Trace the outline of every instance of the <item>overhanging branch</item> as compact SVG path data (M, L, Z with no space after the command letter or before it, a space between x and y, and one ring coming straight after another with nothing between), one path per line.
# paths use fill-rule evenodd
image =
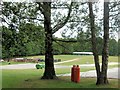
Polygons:
M39 9L44 16L45 11L44 13L44 6L41 2L37 2L38 6L39 4Z
M108 9L111 10L117 6L120 5L120 2L119 2L115 4Z
M20 19L29 19L33 20L44 21L43 19L39 19L34 17L20 17Z
M67 9L69 7L65 6L61 6L63 7L59 6L55 7L55 6L50 7L53 9Z
M69 50L69 49L62 44L58 43L60 42L55 41L58 45L62 46L64 49Z
M76 40L68 39L69 40L62 39L58 39L54 38L53 41L55 41L56 43L56 41L69 43L73 43L85 41L85 42L89 42L91 40L89 39L80 40Z
M4 18L1 18L2 22L4 22L8 25L12 25L11 24L7 22Z
M54 26L52 30L52 34L53 34L64 26L68 21L70 17L70 15L72 11L73 2L71 2L69 9L69 11L67 16L65 20L63 21L62 21Z
M64 42L79 42L76 40L70 40L58 39L53 39L53 41L57 41Z

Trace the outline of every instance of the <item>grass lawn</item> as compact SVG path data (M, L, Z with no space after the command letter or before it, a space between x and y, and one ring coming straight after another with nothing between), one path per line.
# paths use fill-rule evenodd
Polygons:
M70 60L75 59L80 57L77 55L54 55L54 59L61 59L61 61ZM30 58L35 59L40 58L41 59L45 59L45 56L43 55L38 55L40 56L34 56L22 57L20 58L25 58L32 59ZM11 64L22 64L26 62L16 62L10 61ZM8 65L8 62L3 62L1 63L0 61L0 65ZM39 62L43 64L45 62Z
M71 68L64 68L64 71L63 68L56 68L58 69L54 69L56 70L56 74L66 74L71 73ZM80 72L84 72L92 70L95 70L95 67L80 67ZM118 67L118 65L109 65L108 67L109 69Z
M71 69L69 68L64 68L64 70L61 68L57 68L56 70L56 74L66 74L71 73ZM87 68L82 68L81 67L80 72L85 72L91 70L95 70L95 68L93 67L89 67Z
M81 79L80 83L75 83L71 82L70 77L64 77L62 76L58 77L58 80L40 80L40 78L43 74L43 70L29 69L27 70L2 70L2 74L3 88L118 88L118 80L116 79L109 79L109 83L111 84L107 85L102 86L104 85L97 86L95 85L96 79L97 78L81 78Z
M70 77L67 77L59 76L59 79L57 80L40 80L40 77L43 75L44 69L38 69L40 70L34 69L24 69L19 70L2 70L2 87L5 88L118 88L118 80L116 79L109 79L110 84L109 85L101 86L97 86L95 85L96 79L94 78L81 78L81 79L80 83L74 83L70 81ZM62 65L66 65L81 64L90 63L94 63L93 58L93 56L88 56L72 55L54 55L55 59L62 59L62 61L75 59L78 58L78 60L76 61L59 64ZM71 71L71 69L69 68L56 68L56 73L57 75L60 74L70 73ZM87 67L89 68L79 67L81 68L80 71L83 72L96 69L94 68L96 67ZM118 62L118 57L110 56L109 58L109 62ZM40 58L44 59L44 56L31 56L31 57L27 57L29 58L33 57L36 58ZM11 62L11 64L20 64L25 62ZM109 68L118 67L118 65L110 65ZM4 65L8 64L7 62L3 62L5 63L1 63ZM100 57L101 59L101 56ZM101 60L100 61L101 63Z
M54 59L61 59L62 61L76 59L77 57L78 61L76 61L80 64L84 64L89 63L91 64L94 63L93 57L94 58L92 55L54 55ZM109 56L109 62L118 62L118 57L116 56ZM38 58L44 59L44 58L43 54L42 56L35 56L25 57L28 58L35 58L33 59ZM68 62L68 65L72 65L77 63L73 61L74 62L69 63L71 62ZM100 60L100 62L102 62L102 58L103 57L99 56ZM66 63L65 62L65 64L66 64Z
M85 63L93 64L94 63L93 56L92 55L86 56L88 55L54 55L54 59L61 59L63 61L68 60L77 59L79 60L75 61L59 64L60 65L67 65L80 64L87 64ZM109 62L118 62L118 57L116 56L110 56L109 58ZM30 56L25 58L34 58L32 59L39 58L44 59L44 55L40 55L42 56ZM11 62L11 64L19 64L24 63L26 62ZM2 62L2 65L8 65L8 62ZM100 63L102 60L101 61L102 57L100 56ZM44 63L43 61L42 63Z
M93 56L89 55L91 56L83 56L85 55L81 56L79 54L76 58L79 60L75 61L59 64L60 65L68 65L81 64L87 64L85 63L93 64L94 62ZM109 62L118 62L118 57L116 56L109 56ZM102 57L100 55L100 64L102 61Z
M17 62L11 61L10 64L24 64L26 62ZM8 62L0 62L0 65L8 65Z
M54 59L61 59L62 61L69 60L77 58L81 58L80 57L79 55L54 55ZM45 59L45 56L43 55L39 55L41 56L29 56L24 58L31 58L35 59L38 58Z

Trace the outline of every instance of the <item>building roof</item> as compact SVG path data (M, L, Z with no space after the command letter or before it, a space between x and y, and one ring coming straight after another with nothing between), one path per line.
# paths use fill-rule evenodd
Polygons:
M73 54L84 54L82 55L87 54L85 55L89 54L87 55L93 55L93 53L91 52L73 52Z

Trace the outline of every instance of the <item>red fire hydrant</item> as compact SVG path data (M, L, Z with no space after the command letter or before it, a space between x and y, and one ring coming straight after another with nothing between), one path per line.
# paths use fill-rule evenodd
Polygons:
M76 83L80 82L80 69L78 64L77 66L75 65L74 64L71 70L71 81L76 82Z

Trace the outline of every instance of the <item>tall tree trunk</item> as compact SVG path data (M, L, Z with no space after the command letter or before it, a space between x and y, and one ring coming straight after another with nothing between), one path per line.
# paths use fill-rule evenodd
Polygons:
M95 33L96 35L95 28L94 17L93 13L92 2L88 2L89 8L89 14L90 20L91 32L91 36L92 36L91 40L92 44L92 48L93 52L95 65L96 69L97 76L97 80L96 84L98 84L100 80L100 71L99 58L97 48L96 41L96 37Z
M108 84L107 75L108 64L108 60L109 50L108 51L109 45L109 2L104 2L104 41L102 55L102 64L101 77L101 84Z
M52 45L53 40L52 38L52 34L53 34L61 28L66 24L70 17L71 12L72 10L73 2L71 2L70 7L67 9L69 9L67 17L66 16L65 20L62 21L54 26L52 30L51 25L51 2L37 2L38 6L39 4L39 9L44 16L44 22L45 36L45 71L43 76L42 79L55 79L57 78L55 73L54 66L53 55L52 50L53 52Z
M45 71L43 77L40 79L52 79L56 78L55 70L54 69L53 55L52 51L53 53L52 44L52 36L51 21L51 2L45 2L43 3L44 5L44 11L45 9L44 16L44 21L45 35Z

